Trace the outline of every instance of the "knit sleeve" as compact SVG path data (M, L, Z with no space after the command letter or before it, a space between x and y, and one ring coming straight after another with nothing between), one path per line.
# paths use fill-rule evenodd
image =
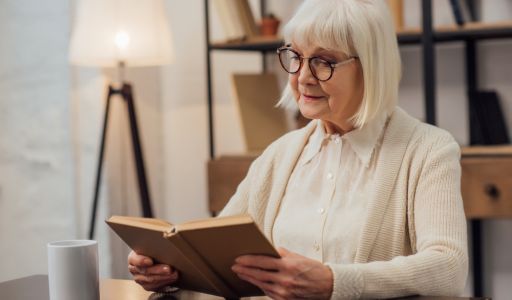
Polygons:
M386 298L410 295L441 295L445 296L456 295L463 290L467 274L468 264L466 223L460 189L460 148L451 137L432 147L428 151L416 188L415 196L412 202L414 206L413 211L413 237L416 245L415 254L407 256L398 256L388 261L376 261L367 263L346 265L338 264L328 264L334 274L334 282L332 299L347 298Z
M250 185L251 179L256 171L260 157L252 163L246 176L238 186L234 195L230 199L226 205L222 210L218 216L227 216L248 213L249 199L249 194L251 183Z

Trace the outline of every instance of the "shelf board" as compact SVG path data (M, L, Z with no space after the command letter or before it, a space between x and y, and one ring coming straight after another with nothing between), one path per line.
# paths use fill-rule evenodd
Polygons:
M470 40L496 39L505 38L512 38L512 21L495 23L469 23L459 27L455 25L451 26L445 26L437 28L434 33L434 42L441 42L459 41ZM284 42L281 37L273 36L257 36L244 41L220 42L215 42L209 45L209 50L224 50L274 52L278 47L282 46ZM422 32L420 28L406 28L397 32L398 41L401 45L416 44L421 44Z
M209 45L210 50L228 50L251 51L263 51L265 52L276 51L276 49L283 45L284 41L281 37L273 36L257 36L244 41L220 42L215 42Z
M506 22L486 23L468 23L463 26L443 26L435 29L434 36L434 42L446 42L455 41L474 40L495 39L506 38L512 38L512 21L504 21ZM421 43L421 36L422 32L420 28L409 28L398 31L398 40L400 44L417 44Z
M500 156L512 156L512 145L490 145L488 146L466 146L461 148L461 153L463 157L475 157L475 156L479 157L486 156L486 157L493 156L491 157Z

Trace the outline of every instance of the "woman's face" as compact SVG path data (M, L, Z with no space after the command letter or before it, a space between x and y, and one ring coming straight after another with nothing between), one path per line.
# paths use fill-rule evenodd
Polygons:
M319 81L312 74L309 67L309 60L305 60L301 69L295 74L290 74L289 82L300 110L304 117L311 119L320 119L324 122L327 132L331 133L335 132L344 133L353 129L353 127L349 120L357 111L362 101L363 95L364 85L362 69L359 60L355 59L348 63L335 68L332 77L326 81ZM300 47L292 43L292 48L303 57L320 57L330 62L337 63L350 59L347 55L341 52L330 51L314 46Z

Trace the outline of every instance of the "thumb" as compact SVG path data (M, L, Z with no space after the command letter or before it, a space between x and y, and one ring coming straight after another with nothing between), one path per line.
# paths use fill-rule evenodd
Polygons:
M291 252L285 248L283 247L279 247L277 250L280 256L283 257L289 255Z

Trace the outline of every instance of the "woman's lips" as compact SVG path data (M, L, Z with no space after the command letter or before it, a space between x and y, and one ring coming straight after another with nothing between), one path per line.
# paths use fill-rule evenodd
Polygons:
M302 94L302 98L306 101L316 101L320 100L324 98L324 96L316 96L312 95Z

